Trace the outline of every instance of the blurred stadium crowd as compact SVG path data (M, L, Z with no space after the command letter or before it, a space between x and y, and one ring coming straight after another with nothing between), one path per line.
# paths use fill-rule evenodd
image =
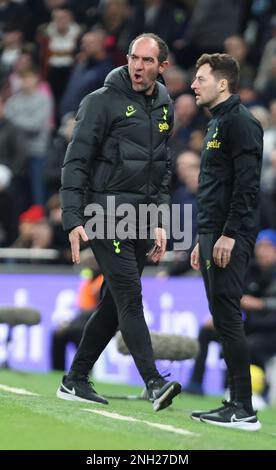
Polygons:
M60 171L66 147L71 138L75 113L82 98L88 93L102 86L106 75L112 68L124 64L129 42L142 31L153 31L167 41L171 51L170 66L165 75L168 90L175 101L175 129L170 143L173 159L173 203L193 203L193 229L196 233L196 207L195 198L203 137L208 115L197 109L190 85L196 58L203 52L226 51L237 58L241 67L240 95L243 101L261 122L265 130L265 146L262 185L260 228L275 228L276 162L276 3L272 1L199 0L173 1L151 0L0 0L0 234L0 247L43 248L56 248L60 254L56 262L69 262L68 242L61 228L58 192L60 183ZM171 274L187 269L176 261Z
M170 143L173 160L173 186L172 201L176 203L191 203L193 207L193 231L196 232L196 205L195 198L204 130L209 117L204 111L198 110L190 87L195 61L202 52L228 52L239 60L241 69L240 94L242 100L262 123L265 131L260 220L260 229L276 228L276 11L276 2L272 0L254 0L243 2L235 0L50 0L0 0L0 247L34 248L54 248L58 250L57 263L70 263L67 236L62 232L58 192L60 184L60 171L67 144L70 140L76 111L81 100L86 94L102 86L107 73L113 68L126 63L126 55L130 41L141 32L148 31L156 33L166 40L170 48L170 65L164 77L171 95L175 102L175 128ZM189 268L182 255L177 254L170 268L170 274L177 274Z

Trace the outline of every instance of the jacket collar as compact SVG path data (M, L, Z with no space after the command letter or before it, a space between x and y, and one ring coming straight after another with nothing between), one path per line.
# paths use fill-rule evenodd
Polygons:
M223 114L226 112L227 112L236 105L241 103L240 98L238 95L235 95L233 94L226 100L220 103L216 106L209 110L211 112L212 116L216 116L219 114Z
M128 70L128 66L126 65L113 69L107 76L104 83L105 87L115 88L132 99L140 101L144 103L145 101L145 94L142 92L137 92L133 90ZM153 108L169 104L170 100L167 90L164 84L163 76L158 77L153 95L154 101ZM163 83L159 82L162 80Z

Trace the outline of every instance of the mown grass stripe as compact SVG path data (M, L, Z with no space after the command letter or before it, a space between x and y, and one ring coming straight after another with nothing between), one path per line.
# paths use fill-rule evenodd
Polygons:
M31 392L23 388L19 388L7 386L3 384L0 384L0 390L1 390L19 395L37 396L39 396L39 394Z
M113 413L101 410L85 409L82 410L84 411L97 414L112 419L130 422L136 422L148 425L149 426L157 428L164 431L182 435L197 437L201 436L200 435L181 428L178 428L171 425L167 425L134 418L130 416L121 415L117 413Z

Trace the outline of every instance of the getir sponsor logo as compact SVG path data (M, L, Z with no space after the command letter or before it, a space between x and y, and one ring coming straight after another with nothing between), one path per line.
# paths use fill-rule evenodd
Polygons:
M211 148L215 149L219 149L221 145L221 142L216 139L214 139L212 140L207 142L207 147L205 148L209 149Z
M159 123L159 128L160 132L166 131L169 130L169 124L166 122L161 122L163 123Z

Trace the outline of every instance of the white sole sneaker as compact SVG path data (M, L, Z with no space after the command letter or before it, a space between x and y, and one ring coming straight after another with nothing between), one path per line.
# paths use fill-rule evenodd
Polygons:
M180 384L172 384L161 396L153 401L153 410L156 411L156 412L166 408L172 404L172 399L176 396L181 392L181 388Z
M194 414L190 414L190 418L195 421L200 422L200 417L199 415L197 416L192 415ZM199 410L195 410L193 413L203 414L206 412Z
M79 397L78 396L69 394L65 392L62 392L59 388L56 393L57 398L58 398L69 401L76 401L90 403L98 405L104 405L103 403L96 401L89 400Z
M200 421L206 423L217 426L234 429L237 429L245 431L252 431L250 432L258 431L262 428L261 423L257 420L258 421L252 423L244 421L236 422L230 422L226 423L217 421L207 420L209 419L200 418Z

